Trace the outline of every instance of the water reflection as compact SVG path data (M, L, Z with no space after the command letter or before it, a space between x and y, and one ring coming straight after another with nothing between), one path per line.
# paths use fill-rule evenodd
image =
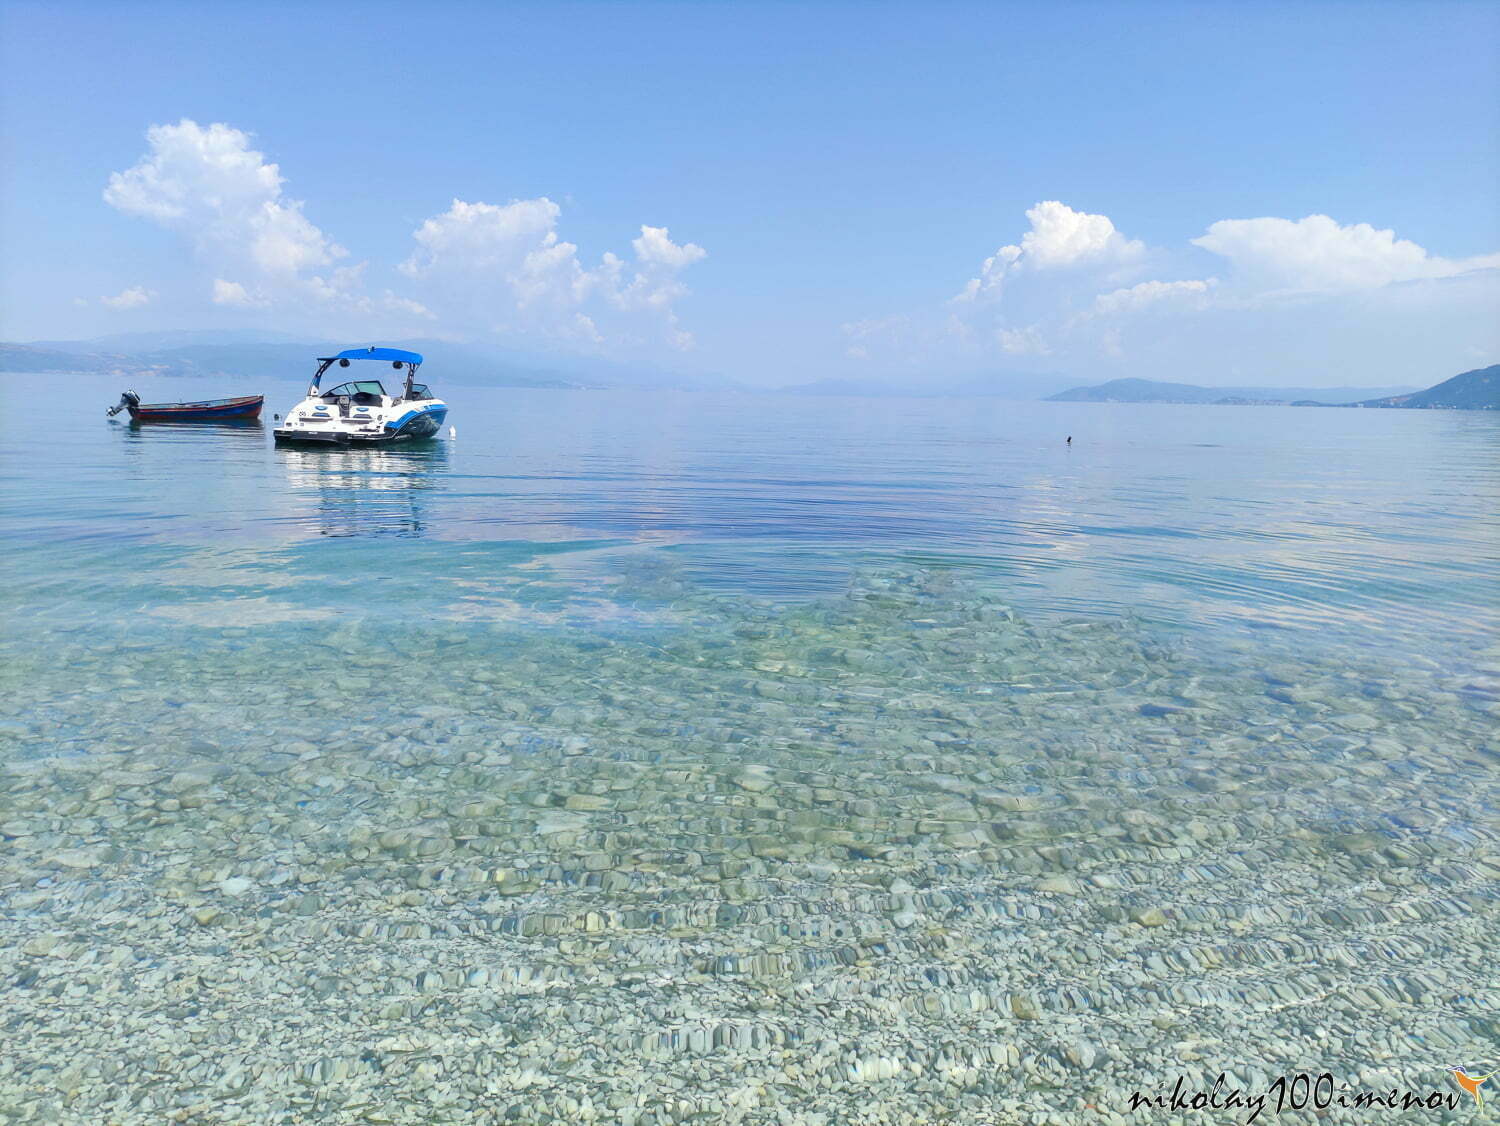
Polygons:
M299 504L293 520L321 535L332 537L389 536L420 537L428 532L430 524L429 501L449 463L449 447L444 441L431 440L377 448L279 447L276 452L292 495L300 501L312 500L310 505Z
M262 440L266 428L260 419L185 421L122 419L110 420L124 436L133 441L149 440L152 434L168 435L178 438L194 434L215 439L244 440Z
M140 419L131 418L124 424L132 431L144 429L163 428L180 428L189 427L202 430L238 431L264 431L264 426L260 418L248 419L197 420Z
M102 419L96 404L119 389L100 380L50 420L47 455L0 442L0 515L10 532L8 570L24 576L116 569L106 545L150 543L156 549L313 541L370 550L366 567L390 573L378 546L393 535L478 545L549 544L550 569L592 577L617 565L594 550L609 543L614 556L666 551L694 582L715 590L795 597L840 589L852 568L895 564L960 568L1037 613L1133 614L1188 630L1249 635L1292 630L1389 647L1429 634L1486 641L1495 631L1500 424L1491 412L1322 412L1209 408L1085 409L1089 405L927 401L899 402L465 388L463 446L445 440L384 450L276 449L264 428L186 425L135 428ZM428 561L446 572L468 555L453 552ZM300 384L278 390L271 401L291 401ZM103 426L120 425L123 438L104 439ZM100 545L99 555L79 557L81 543ZM17 405L31 383L15 381Z

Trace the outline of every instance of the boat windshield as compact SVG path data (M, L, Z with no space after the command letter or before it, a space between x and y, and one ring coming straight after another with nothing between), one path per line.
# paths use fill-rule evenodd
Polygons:
M340 397L347 396L356 401L368 401L368 397L376 397L383 396L385 392L382 384L377 381L351 381L339 385L331 389L321 392L321 397L335 399Z
M432 397L426 384L414 384L411 386L411 392L407 399L414 401L428 399Z

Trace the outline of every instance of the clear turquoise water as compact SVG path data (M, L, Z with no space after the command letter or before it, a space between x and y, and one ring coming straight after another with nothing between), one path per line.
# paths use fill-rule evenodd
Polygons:
M955 569L1039 614L1135 615L1165 627L1207 633L1317 629L1373 645L1476 638L1494 627L1500 548L1495 535L1500 481L1500 421L1481 414L1110 406L966 400L891 400L452 389L459 439L388 451L275 450L263 430L131 427L103 419L115 383L74 377L49 405L44 438L13 428L3 447L9 584L20 610L95 626L131 614L254 594L282 607L409 619L484 610L466 582L532 578L539 562L564 586L615 577L634 560L673 566L691 586L776 599L832 594L858 569L918 565ZM160 381L159 395L210 393L223 385ZM268 412L295 400L300 383L270 393ZM2 391L13 413L26 380L10 375Z
M133 427L105 420L118 380L4 376L0 401L13 421L0 447L3 801L0 817L6 1023L35 1046L0 1064L0 1103L46 1119L156 1121L166 1110L208 1107L223 1120L362 1120L369 1107L403 1121L578 1120L584 1099L602 1121L774 1121L782 1109L838 1121L1083 1115L1161 1077L1231 1068L1246 1082L1321 1061L1352 1085L1363 1074L1437 1086L1432 1067L1493 1055L1496 897L1500 686L1500 419L1479 414L497 390L443 383L458 437L383 451L276 450L266 429ZM161 381L145 397L191 399L244 389ZM16 425L39 380L48 387L44 427ZM300 382L265 389L270 413L294 402Z

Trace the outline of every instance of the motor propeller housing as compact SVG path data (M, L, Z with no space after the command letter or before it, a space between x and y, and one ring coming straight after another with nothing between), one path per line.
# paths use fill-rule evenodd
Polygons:
M120 403L107 410L107 415L113 417L121 411L132 406L138 406L140 402L140 398L138 394L132 390L128 390L121 394Z

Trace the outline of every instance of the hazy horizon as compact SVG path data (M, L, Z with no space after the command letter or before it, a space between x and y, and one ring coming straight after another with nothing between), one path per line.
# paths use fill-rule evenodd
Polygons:
M1056 372L933 372L927 381L916 386L892 380L832 378L777 384L743 383L706 373L687 374L585 357L490 348L463 341L416 337L376 340L380 344L422 351L438 382L457 386L540 387L617 390L679 390L915 397L933 395L1038 401L1064 391L1132 380L1128 377L1094 378L1087 371L1072 376ZM233 377L265 378L273 375L296 380L307 374L300 363L361 342L322 340L264 330L206 330L126 331L92 338L0 341L0 346L21 346L42 352L107 357L169 365L155 377L175 382L184 379L217 380ZM1375 383L1262 384L1258 387L1278 398L1300 398L1306 391L1340 395L1335 401L1373 398L1419 390L1442 379L1427 382ZM1209 374L1190 386L1233 393L1256 390ZM77 372L98 374L103 368L80 366ZM63 368L38 368L38 372L60 374ZM1146 381L1162 386L1179 386L1169 381ZM10 362L6 370L29 370ZM145 370L130 377L149 380Z

